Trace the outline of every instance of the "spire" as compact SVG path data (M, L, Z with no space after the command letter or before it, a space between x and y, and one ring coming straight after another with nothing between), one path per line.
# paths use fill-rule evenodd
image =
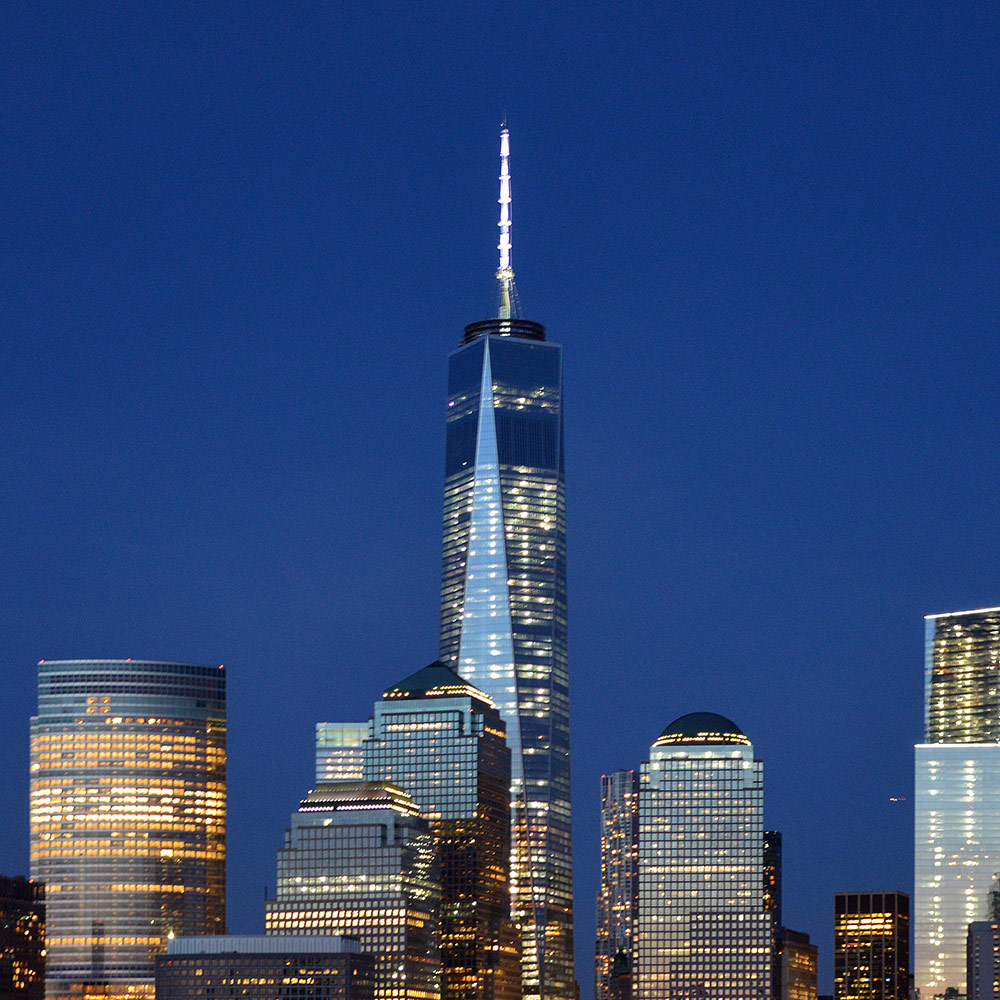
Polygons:
M509 132L505 119L500 132L501 153L500 190L499 203L500 207L499 230L499 266L496 273L497 285L497 317L501 319L509 319L517 316L519 312L519 303L514 281L514 274L511 264L511 192L509 162Z

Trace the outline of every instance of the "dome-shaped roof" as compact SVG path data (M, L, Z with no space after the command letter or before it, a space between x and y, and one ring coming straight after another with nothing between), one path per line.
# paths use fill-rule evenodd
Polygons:
M682 744L724 744L751 745L749 738L730 720L716 713L696 712L679 717L667 727L655 742L654 746Z

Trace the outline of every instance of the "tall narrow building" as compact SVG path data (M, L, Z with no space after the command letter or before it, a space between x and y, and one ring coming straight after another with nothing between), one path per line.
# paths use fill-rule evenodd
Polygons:
M522 940L522 985L524 1000L572 1000L574 994L565 523L562 433L562 347L547 341L543 325L520 318L511 260L511 214L508 129L501 131L500 230L496 317L466 326L462 343L449 359L441 617L441 659L492 699L503 717L512 754L512 901Z
M925 998L945 993L948 988L966 994L966 943L969 924L981 919L1000 859L1000 696L1000 607L927 616L925 651L925 740L915 748L914 984Z
M38 715L31 720L31 875L46 882L47 918L46 995L49 999L91 996L137 1000L154 996L154 959L175 935L214 935L225 931L226 739L225 670L221 667L130 660L42 661L39 665Z
M595 942L595 1000L611 1000L613 972L618 981L632 976L634 936L637 913L638 873L638 824L639 774L632 769L602 776L601 849L601 881L597 901L597 924Z

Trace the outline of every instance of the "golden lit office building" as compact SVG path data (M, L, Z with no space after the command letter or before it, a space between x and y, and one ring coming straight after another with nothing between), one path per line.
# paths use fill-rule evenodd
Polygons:
M40 661L38 715L31 720L30 822L32 876L46 883L47 923L46 997L153 997L155 959L174 935L218 934L225 930L226 755L225 672L222 667L129 660Z
M834 1000L909 1000L909 896L901 891L839 893L835 895L834 914Z
M1000 856L1000 689L1000 607L927 616L925 644L925 740L915 748L914 985L925 999L944 994L950 988L966 995L966 942L969 923L982 919Z

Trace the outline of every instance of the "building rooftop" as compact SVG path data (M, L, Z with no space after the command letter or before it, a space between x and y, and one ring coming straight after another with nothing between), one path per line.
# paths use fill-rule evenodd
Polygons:
M716 713L696 712L679 717L666 728L655 742L654 746L682 744L722 744L751 745L750 740L734 722Z
M453 669L440 661L436 661L408 676L384 692L384 699L410 699L434 697L449 697L472 696L493 707L493 703L489 696L465 680Z

